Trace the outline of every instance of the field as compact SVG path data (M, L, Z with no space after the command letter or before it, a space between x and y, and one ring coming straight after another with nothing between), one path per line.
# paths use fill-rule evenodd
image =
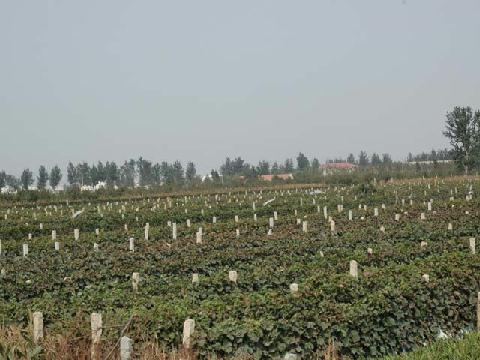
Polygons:
M235 189L230 192L165 195L149 192L141 197L116 196L90 201L60 199L53 203L14 203L4 200L0 209L1 267L0 290L0 320L4 329L12 326L24 329L23 337L32 337L32 313L43 313L44 337L38 340L39 346L58 335L75 346L91 346L90 313L100 313L103 321L97 340L97 354L118 356L118 338L124 334L133 340L133 355L143 352L147 343L169 352L186 346L194 358L282 358L288 353L307 359L334 356L341 358L374 358L408 351L433 341L440 332L452 336L475 330L477 325L477 295L480 283L480 264L473 245L480 228L479 202L476 195L480 190L478 179L433 179L343 187L325 186L282 186L253 190ZM194 319L194 330L184 336L184 321Z
M427 347L413 351L413 352L404 354L400 356L389 357L384 360L475 360L479 358L480 348L480 336L478 332L466 335L462 340L455 339L443 340L439 340Z

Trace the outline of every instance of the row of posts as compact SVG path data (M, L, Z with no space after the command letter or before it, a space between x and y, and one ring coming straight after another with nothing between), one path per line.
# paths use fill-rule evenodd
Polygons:
M99 313L92 313L90 317L91 329L91 360L101 360L101 339L103 327L102 315ZM35 344L40 344L44 337L44 333L43 314L40 312L33 312L33 339ZM189 318L184 321L182 343L185 349L192 349L193 339L195 329L195 320L190 318ZM120 339L120 360L130 360L133 355L133 340L126 336L122 336ZM477 294L477 303L476 312L477 322L476 326L478 331L480 331L480 291ZM350 264L350 273L357 271L357 263L353 260ZM292 283L290 286L291 293L298 293L298 284ZM429 280L428 275L424 274L422 277L427 283Z
M475 238L469 238L469 248L472 254L476 254L475 243ZM196 233L196 244L202 244L202 239L203 231L201 227ZM25 258L29 252L29 246L27 242L22 245L22 254ZM134 239L130 237L129 242L129 251L134 252ZM308 222L303 220L302 226L303 232L306 233L308 232ZM60 251L60 243L56 240L54 244L55 251ZM332 219L330 222L332 234L335 230L335 223ZM94 249L96 252L99 248L99 245L96 243L94 243ZM448 225L448 230L452 230L454 228L450 222ZM239 237L240 233L239 229L236 229L236 236ZM0 239L0 255L2 252L2 245ZM385 233L385 228L382 226L380 230ZM269 235L271 235L271 229L269 229ZM424 247L424 243L422 240L422 247Z

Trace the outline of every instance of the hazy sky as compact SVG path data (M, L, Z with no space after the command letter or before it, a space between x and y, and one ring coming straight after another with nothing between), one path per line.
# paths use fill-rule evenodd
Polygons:
M368 152L388 152L398 159L409 153L447 146L442 133L446 112L455 105L480 106L480 0L270 0L213 1L71 0L0 0L0 167L17 175L25 166L36 170L40 164L65 166L68 161L122 160L140 155L154 161L194 161L202 173L220 164L226 156L241 156L247 161L256 163L259 159L282 160L299 152L324 160L364 149Z

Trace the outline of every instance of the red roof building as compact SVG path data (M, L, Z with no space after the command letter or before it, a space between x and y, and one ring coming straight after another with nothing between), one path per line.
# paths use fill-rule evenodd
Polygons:
M339 163L327 163L320 166L321 169L336 170L354 170L358 167L356 166L358 165L350 163L346 162L341 162Z
M275 178L277 178L285 181L286 180L292 180L293 178L293 174L291 173L286 173L284 174L266 175L260 175L259 178L264 181L270 181L270 182Z

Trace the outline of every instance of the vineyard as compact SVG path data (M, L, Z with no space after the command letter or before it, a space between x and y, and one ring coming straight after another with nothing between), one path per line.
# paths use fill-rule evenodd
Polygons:
M0 208L0 320L3 326L18 326L31 330L34 313L41 313L42 332L26 330L41 345L43 337L64 334L98 347L94 355L100 358L119 356L119 338L124 335L131 339L132 355L146 342L154 342L166 350L186 348L199 359L239 357L257 359L282 358L321 358L332 347L339 357L353 359L376 358L408 351L433 341L440 335L451 337L476 330L478 292L480 288L480 264L475 249L475 238L480 230L479 183L475 178L464 179L438 179L346 186L280 186L262 189L168 195L148 192L142 197L113 197L89 202L76 200L47 203L15 203L4 201Z

